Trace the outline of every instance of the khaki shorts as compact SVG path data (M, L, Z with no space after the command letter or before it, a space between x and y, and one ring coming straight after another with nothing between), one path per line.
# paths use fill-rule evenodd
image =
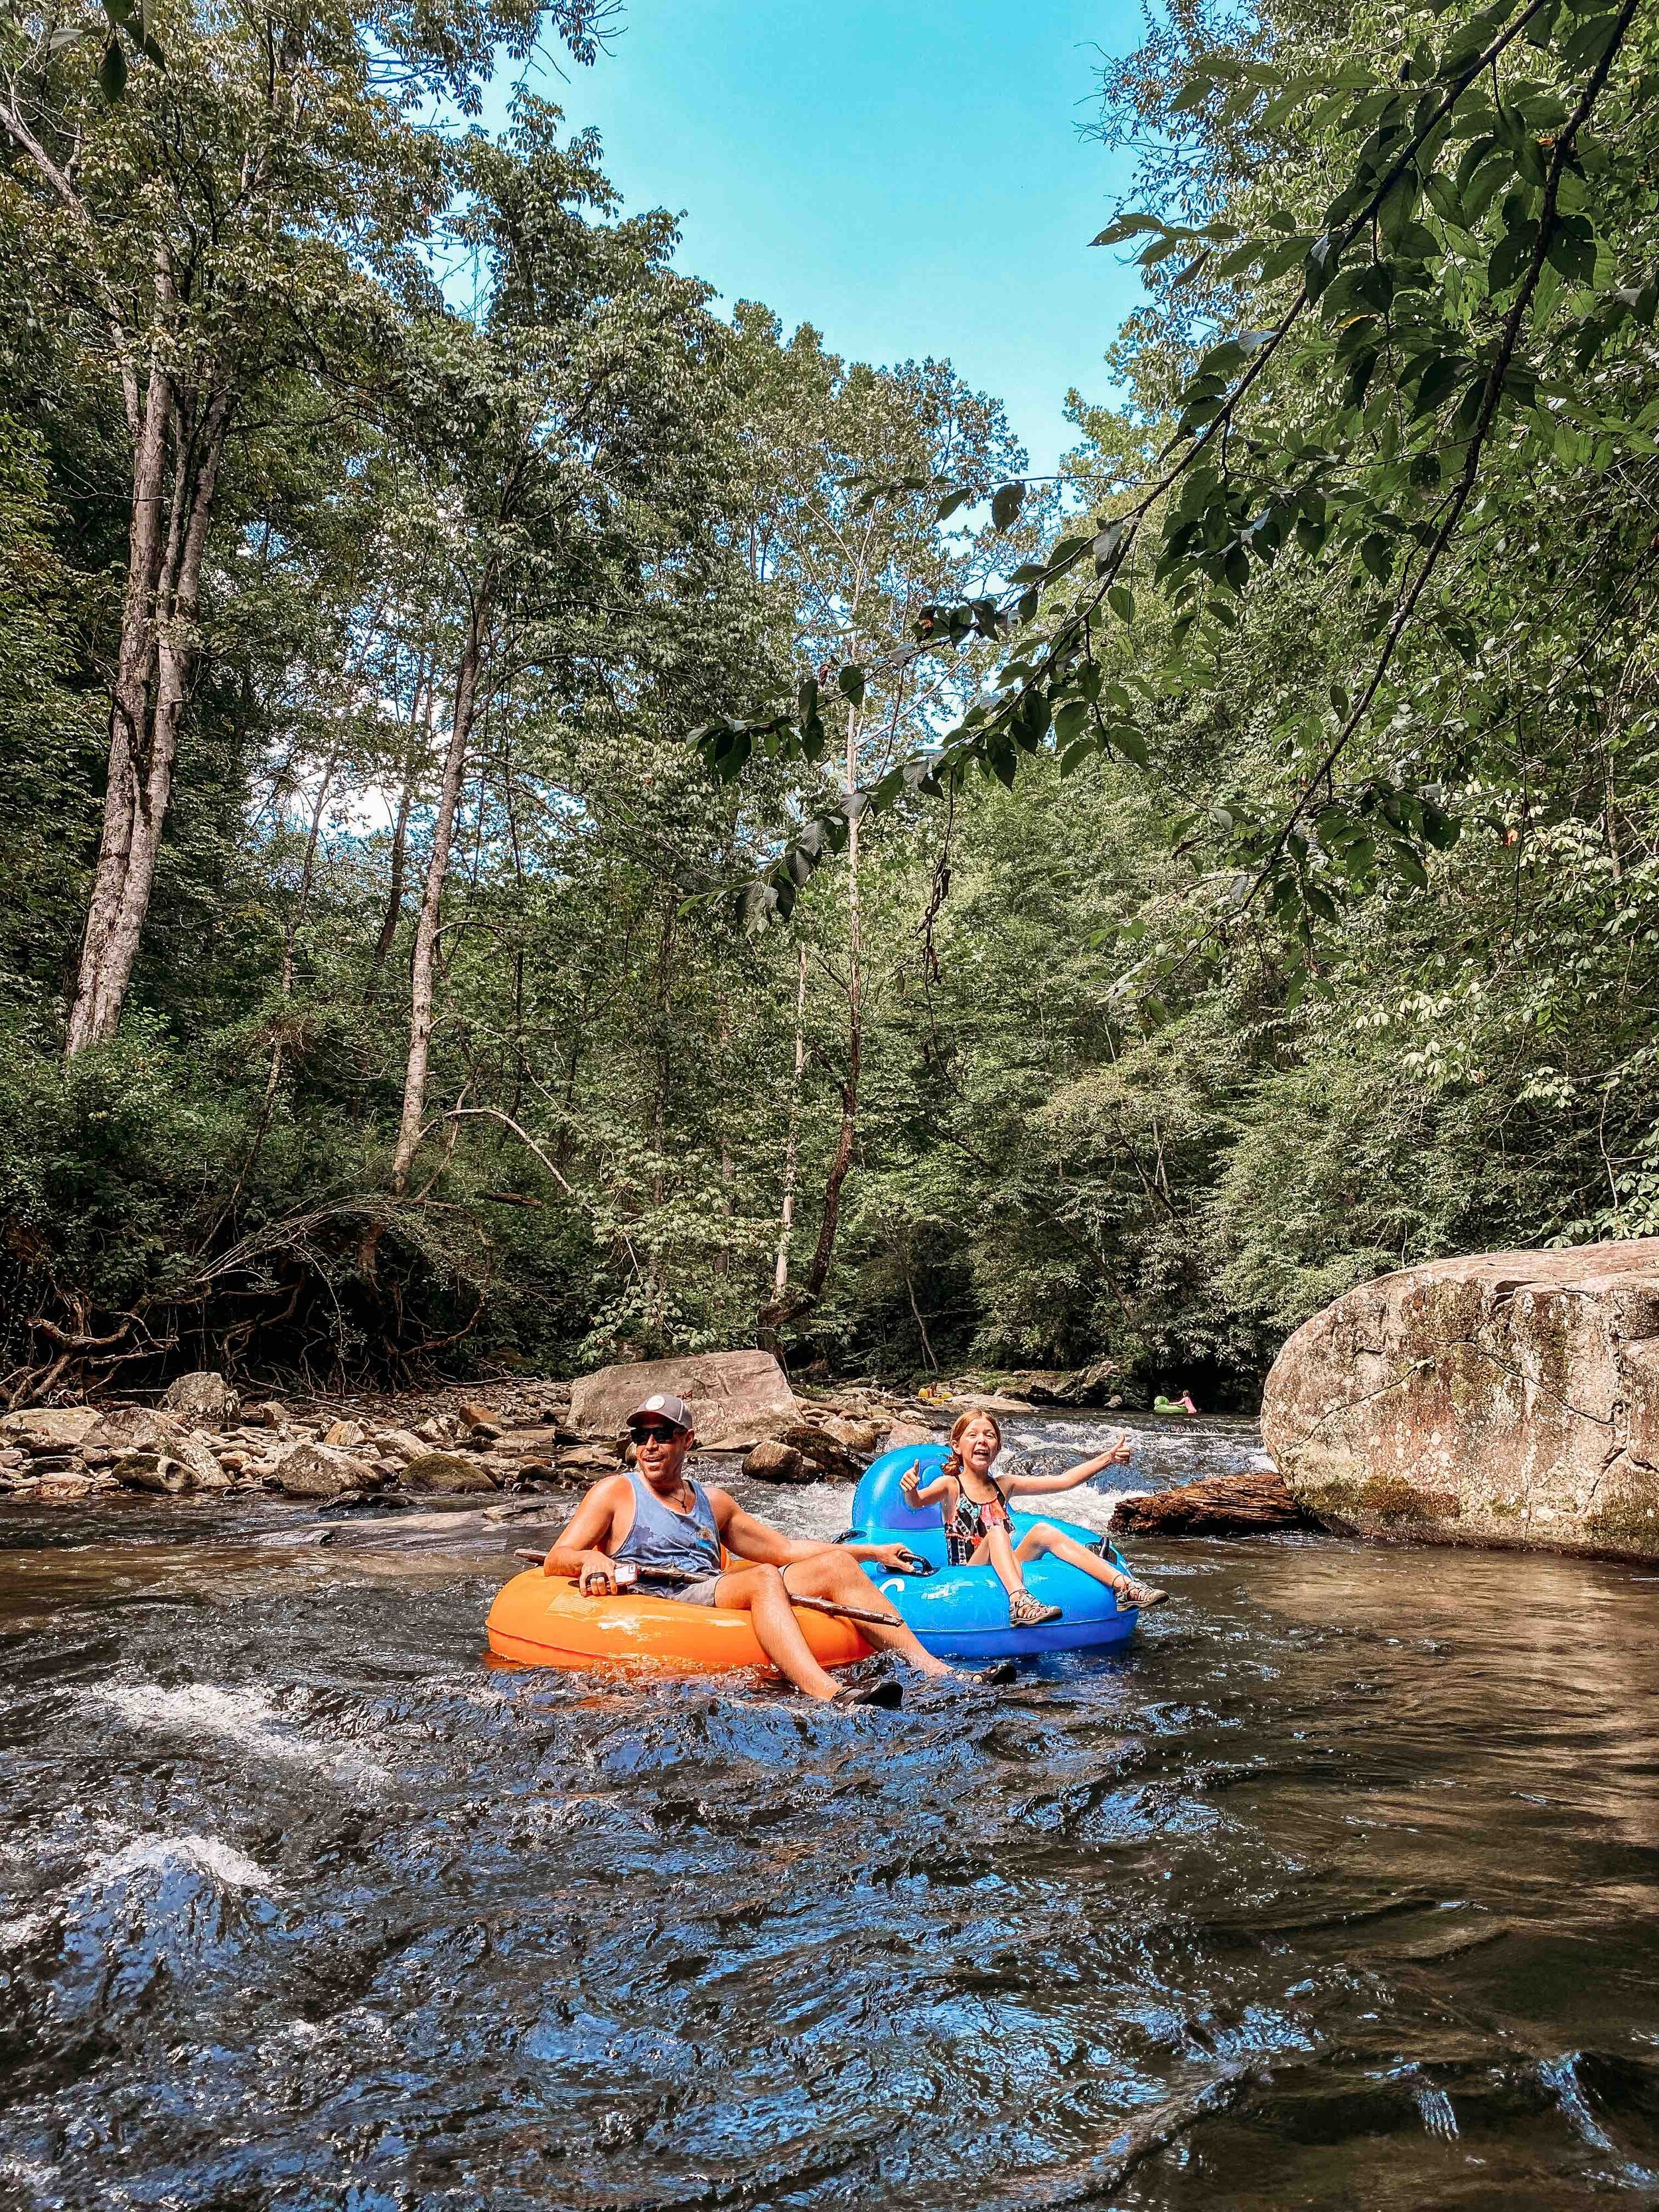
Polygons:
M681 1602L711 1607L717 1604L716 1592L724 1570L668 1593Z

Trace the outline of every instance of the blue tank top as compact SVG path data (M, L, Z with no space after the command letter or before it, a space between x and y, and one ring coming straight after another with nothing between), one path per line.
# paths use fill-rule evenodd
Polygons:
M694 1504L690 1515L682 1514L665 1504L635 1471L627 1471L636 1506L632 1528L613 1556L620 1561L631 1561L641 1566L670 1566L701 1576L720 1573L722 1567L721 1545L713 1509L705 1489L693 1480L690 1483Z

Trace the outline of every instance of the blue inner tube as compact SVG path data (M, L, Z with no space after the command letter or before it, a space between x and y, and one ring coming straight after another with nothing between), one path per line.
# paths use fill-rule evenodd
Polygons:
M904 1576L866 1561L866 1573L888 1595L924 1646L939 1657L979 1660L1104 1647L1124 1643L1134 1633L1138 1613L1120 1611L1112 1589L1080 1569L1049 1556L1024 1567L1025 1586L1042 1602L1061 1606L1064 1618L1047 1626L1017 1629L1009 1623L1007 1595L991 1565L951 1567L938 1504L913 1510L904 1500L899 1485L908 1468L918 1464L924 1485L940 1471L947 1447L931 1443L893 1449L873 1460L860 1481L854 1499L853 1529L860 1541L902 1542L940 1570L930 1576ZM1039 1518L1122 1566L1121 1557L1095 1531L1049 1513L1013 1512L1015 1541Z

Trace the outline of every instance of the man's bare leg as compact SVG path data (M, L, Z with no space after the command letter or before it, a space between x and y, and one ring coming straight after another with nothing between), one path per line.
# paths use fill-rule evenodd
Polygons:
M860 1621L860 1630L869 1640L891 1650L920 1670L936 1678L957 1678L959 1672L927 1651L884 1594L870 1581L851 1554L833 1549L807 1560L793 1562L782 1571L787 1589L798 1595L825 1598L890 1616L890 1628Z
M714 1592L718 1605L749 1611L757 1640L768 1657L793 1684L813 1698L826 1702L836 1695L837 1686L813 1656L793 1612L779 1569L768 1565L752 1565L724 1573Z

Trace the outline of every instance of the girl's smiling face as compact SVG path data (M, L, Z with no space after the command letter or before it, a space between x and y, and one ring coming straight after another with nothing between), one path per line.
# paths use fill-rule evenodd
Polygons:
M986 1414L974 1416L960 1436L957 1448L964 1467L981 1480L987 1479L1001 1448L1001 1439L995 1423Z

